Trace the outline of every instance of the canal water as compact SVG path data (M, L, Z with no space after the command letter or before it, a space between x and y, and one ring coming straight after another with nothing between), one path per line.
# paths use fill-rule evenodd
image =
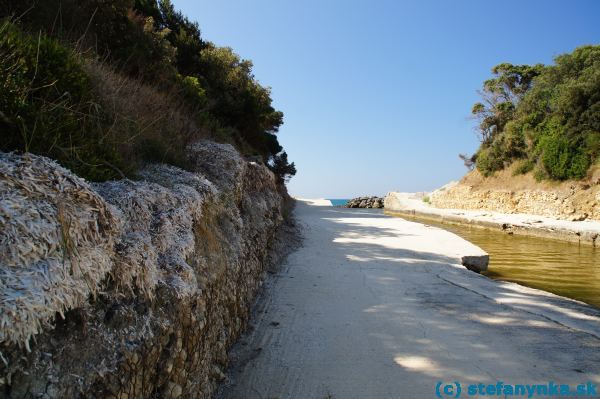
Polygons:
M594 306L600 309L600 248L541 238L507 234L502 232L461 225L446 224L416 217L410 217L400 216L405 219L439 227L452 232L475 244L490 254L489 269L484 274L493 279L509 281L554 293L566 297L576 299Z

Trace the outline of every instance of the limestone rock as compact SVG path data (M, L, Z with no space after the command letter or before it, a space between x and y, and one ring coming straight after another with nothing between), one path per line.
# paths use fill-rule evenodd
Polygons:
M432 192L430 196L431 205L437 208L452 209L487 210L510 214L519 213L538 215L559 219L576 221L587 220L600 220L600 186L596 185L592 187L584 185L572 186L570 190L555 191L538 189L507 190L499 189L477 189L465 184L455 183Z

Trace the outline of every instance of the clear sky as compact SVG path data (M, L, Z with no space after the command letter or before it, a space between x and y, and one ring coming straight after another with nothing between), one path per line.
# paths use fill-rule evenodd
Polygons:
M278 138L299 170L289 184L290 194L303 197L347 198L362 195L383 195L389 191L428 191L461 177L466 170L456 155L463 152L471 153L479 146L469 114L472 104L478 100L477 91L494 65L503 62L518 64L550 63L555 56L585 44L600 44L600 0L443 1L413 0L313 0L291 1L273 0L235 1L173 0L176 7L199 24L204 38L219 45L232 47L241 57L253 60L255 77L264 85L271 87L275 107L286 115Z

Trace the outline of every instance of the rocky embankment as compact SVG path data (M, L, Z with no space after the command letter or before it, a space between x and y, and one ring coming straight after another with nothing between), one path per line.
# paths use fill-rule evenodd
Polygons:
M438 208L449 209L485 210L511 214L520 213L537 215L569 221L600 220L600 182L574 182L561 184L556 187L539 187L535 188L511 187L509 183L504 187L490 188L483 184L472 184L468 181L449 184L431 193L430 198L431 205Z
M193 173L162 164L151 166L142 171L140 181L127 180L89 184L49 159L37 156L0 153L0 342L0 397L21 398L210 398L228 363L227 351L245 327L249 314L249 307L259 287L283 218L287 195L264 165L245 161L233 147L205 141L192 146L189 154L195 165Z
M516 234L556 239L595 246L600 242L600 222L591 220L579 221L570 221L542 216L523 213L514 213L510 214L491 211L439 208L432 205L430 198L422 193L411 193L389 192L385 198L385 209L386 213L402 216L415 216L427 220L433 220L444 223L472 225L478 227L502 231L508 234Z
M384 208L384 199L380 197L373 196L369 197L368 195L364 197L359 197L349 200L343 207L350 208Z

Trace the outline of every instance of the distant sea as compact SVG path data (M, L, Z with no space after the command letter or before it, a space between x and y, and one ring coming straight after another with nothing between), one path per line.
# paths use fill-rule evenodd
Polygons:
M350 199L328 199L332 204L334 206L342 206L346 204L349 200Z

